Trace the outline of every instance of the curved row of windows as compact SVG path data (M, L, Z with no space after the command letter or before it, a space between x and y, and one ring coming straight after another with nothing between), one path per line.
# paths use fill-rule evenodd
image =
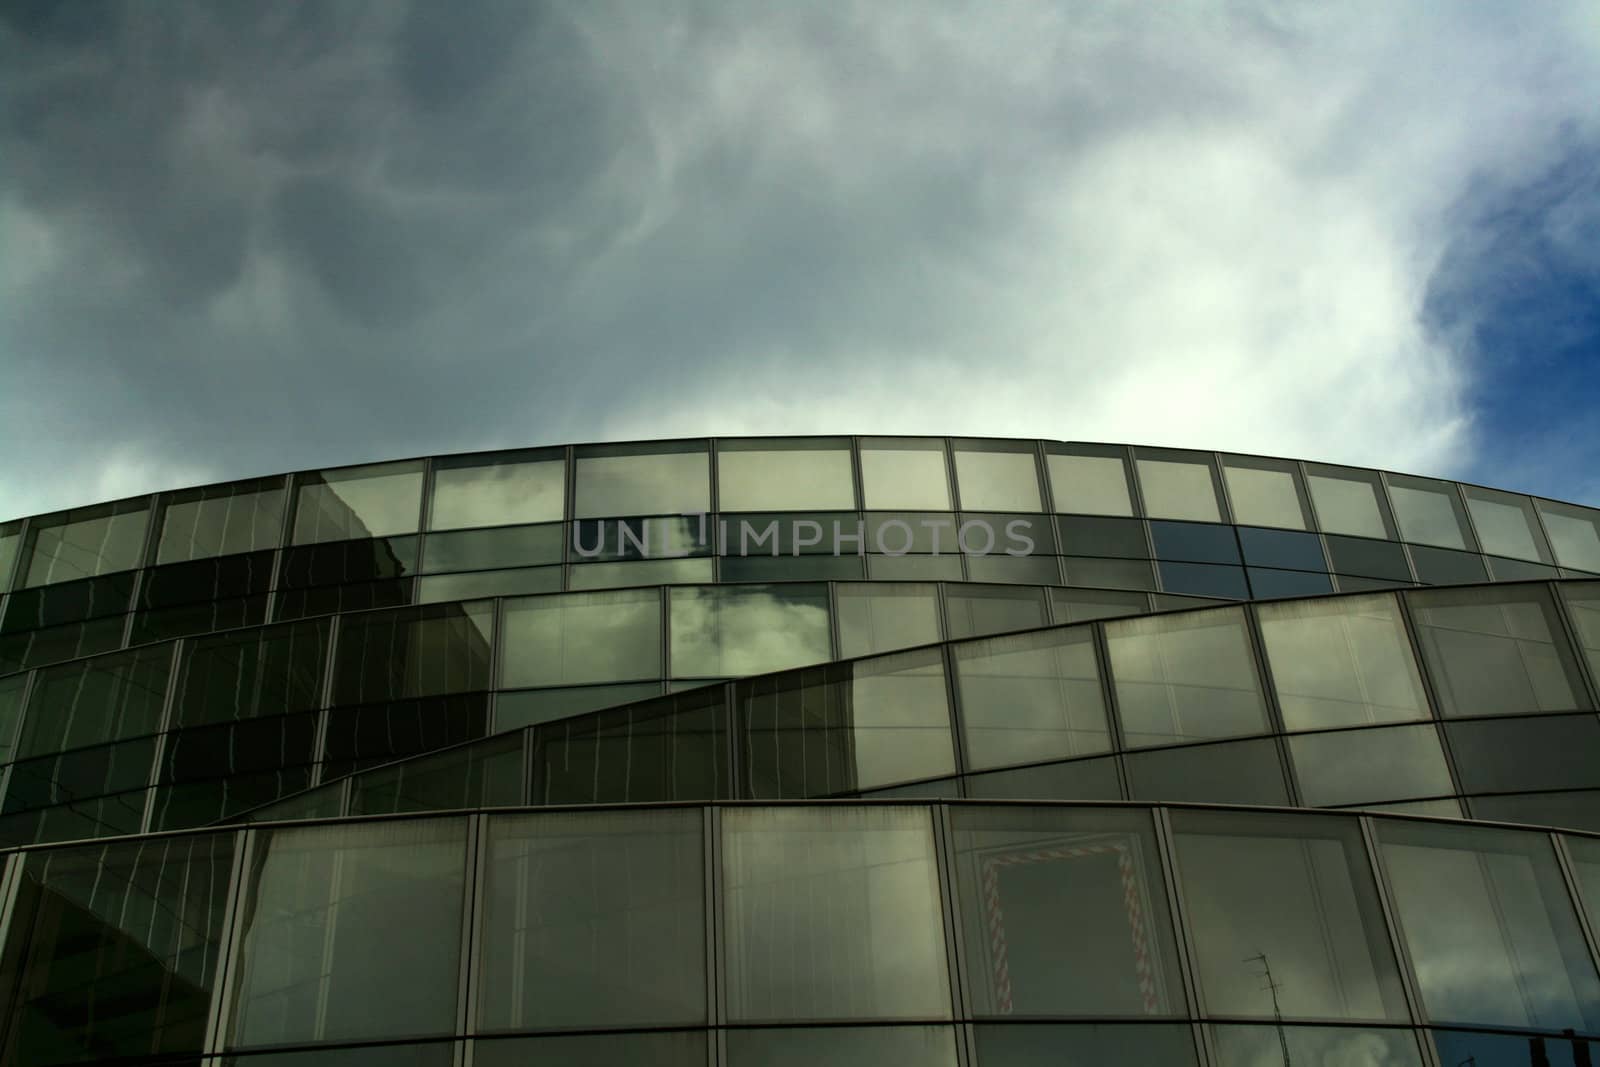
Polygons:
M921 781L980 795L1076 796L1334 806L1427 801L1436 813L1460 813L1451 798L1600 789L1600 731L1593 679L1600 673L1600 583L1564 581L1376 593L1192 610L1027 631L1045 620L1000 614L967 632L1026 631L937 644L940 615L980 590L959 587L812 586L684 587L520 598L378 612L241 631L42 669L0 688L9 744L0 840L19 843L183 827L214 821L352 772L487 737L480 746L370 773L390 789L409 775L456 802L431 806L851 795ZM1562 821L1587 826L1589 803L1577 798ZM919 648L838 662L834 654L910 647ZM659 698L664 672L680 694Z
M1257 1067L1290 1050L1296 1063L1421 1065L1425 1040L1449 1063L1570 1063L1600 1035L1600 988L1594 933L1600 918L1600 837L1389 817L1182 807L944 803L619 808L278 825L11 853L3 879L3 1060L25 1064L197 1062L199 1055L239 1054L238 1064L316 1064L302 1049L337 1050L338 1063L363 1062L348 1046L365 1043L375 1063L450 1064L454 1039L474 1039L474 1064L544 1062L1058 1064L1153 1063Z

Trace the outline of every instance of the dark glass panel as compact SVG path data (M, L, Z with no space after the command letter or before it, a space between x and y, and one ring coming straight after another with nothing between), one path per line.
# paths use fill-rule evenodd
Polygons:
M1411 569L1402 546L1391 542L1329 534L1325 538L1333 570L1339 573L1409 583L1412 579Z
M814 555L797 557L725 557L720 563L720 577L723 582L853 580L864 577L864 560L854 555L839 557Z
M281 476L185 490L164 494L155 563L163 564L272 549L280 543L283 522L284 482Z
M1561 576L1560 570L1554 566L1534 563L1495 556L1489 556L1485 558L1492 573L1492 578L1497 581L1512 581L1554 579Z
M713 581L713 560L708 557L693 559L661 559L604 563L588 563L569 567L567 585L570 590L601 590L653 585L686 584L705 584Z
M335 542L287 548L283 552L279 586L287 589L348 584L397 578L415 573L419 539L413 536Z
M562 563L564 527L561 523L429 534L424 543L421 570L424 574L506 568Z
M1156 584L1152 563L1142 560L1088 558L1072 556L1063 559L1067 582L1072 585L1102 588L1140 590L1155 590Z
M1217 1025L1210 1028L1217 1051L1217 1067L1282 1067L1283 1063L1341 1067L1423 1067L1415 1035L1410 1029L1378 1029L1341 1027Z
M955 808L951 811L959 908L971 959L968 972L975 1016L1125 1016L1182 1014L1185 1000L1151 816L1145 811L1038 809L1007 806Z
M1320 538L1316 534L1242 527L1237 532L1246 565L1283 569L1325 572L1328 568L1323 555Z
M1056 623L1075 623L1134 614L1144 614L1150 611L1149 598L1142 592L1080 589L1051 589L1050 596L1053 618Z
M149 790L142 787L136 790L108 796L85 796L69 803L0 816L0 844L7 846L132 835L139 832Z
M413 533L418 529L423 477L423 462L417 460L306 473L295 476L295 510L291 543L297 545Z
M493 602L479 601L462 604L429 605L400 611L347 616L341 621L334 664L333 701L339 705L489 689L493 620Z
M494 702L493 730L497 732L552 721L623 704L648 700L663 693L660 682L497 692Z
M18 730L23 713L23 701L29 677L23 673L9 677L0 678L0 764L9 762L15 753Z
M175 700L174 725L183 727L268 716L319 707L330 622L321 620L202 638L186 646Z
M700 809L557 813L492 818L488 823L479 978L478 1029L482 1032L613 1026L665 1025L700 1022L707 1018L705 860Z
M128 610L135 583L135 572L125 572L14 592L7 598L3 632L12 633L113 616L120 619Z
M1284 571L1251 567L1246 569L1253 597L1259 600L1314 596L1334 592L1330 575L1296 571Z
M211 600L259 595L268 592L271 586L273 552L264 552L196 560L148 568L139 587L138 606L146 610L165 608Z
M1436 730L1431 724L1378 729L1350 730L1292 736L1288 742L1303 805L1326 807L1449 795L1455 791Z
M19 761L13 765L4 802L4 811L9 813L68 804L83 798L94 798L142 788L149 783L154 763L156 738L147 737L130 741L75 750L67 753ZM109 827L93 836L106 836L109 832L129 833L138 831L143 805L142 799L138 805L139 813L118 816L114 831Z
M117 616L80 623L9 635L0 640L0 674L114 650L122 645L125 617Z
M487 694L468 693L330 709L324 751L324 778L329 778L390 761L484 737L488 725Z
M523 735L519 732L506 737L490 738L427 756L417 756L356 775L352 782L348 814L365 815L520 806L523 802Z
M472 1042L473 1067L527 1067L534 1064L558 1064L562 1067L630 1067L647 1064L651 1067L705 1067L707 1036L704 1032L670 1032L608 1033L572 1036L525 1037L505 1039L477 1039Z
M1163 591L1188 595L1240 600L1249 599L1249 590L1243 568L1233 566L1220 566L1208 564L1163 562L1158 564Z
M1114 1024L1028 1025L991 1023L975 1026L978 1067L1109 1067L1113 1065L1147 1065L1151 1067L1192 1067L1197 1063L1190 1028L1185 1024Z
M509 570L483 571L427 576L417 579L415 601L420 604L447 602L496 597L558 592L562 585L562 569L559 565Z
M1410 551L1418 581L1425 584L1446 585L1484 582L1489 578L1482 558L1475 553L1411 545Z
M868 555L867 560L868 577L873 579L903 581L961 581L963 577L962 560L958 555L929 556L925 555L891 556Z
M1125 762L1130 796L1135 800L1280 805L1290 803L1276 744L1271 739L1255 740L1149 751L1127 755Z
M1098 557L1147 559L1151 553L1143 522L1135 519L1072 516L1064 516L1057 519L1061 549L1064 554Z
M1274 1018L1280 1007L1283 1015L1300 1018L1407 1021L1409 1015L1359 826L1354 818L1291 815L1173 811L1172 820L1182 893L1196 950L1203 1004L1210 1015ZM1264 985L1266 972L1272 972L1277 989Z
M845 663L838 663L740 682L737 686L746 793L754 798L802 798L832 795L954 773L955 763L943 663L938 649L928 649Z
M1056 586L1063 582L1059 561L1051 556L1016 557L1004 555L987 555L983 556L967 556L966 561L968 579L974 582L997 582Z
M1399 586L1413 584L1409 582L1397 582L1393 580L1366 578L1343 575L1334 575L1338 592L1369 592L1395 588Z
M1232 526L1185 522L1153 521L1149 524L1156 555L1159 559L1186 562L1238 565L1240 561L1240 550L1235 530Z
M152 830L169 830L207 825L305 790L311 783L311 766L289 766L276 770L252 774L158 786L154 791Z
M229 1047L450 1034L455 1028L468 825L466 819L429 819L268 830L255 853L242 912L235 1011L229 1029Z
M954 640L1040 627L1048 623L1043 589L1038 588L995 586L964 586L946 588L947 636Z
M141 565L148 514L148 498L142 497L32 518L29 525L21 574L16 584L20 587L38 586L133 569Z
M317 714L307 713L257 718L181 730L168 734L158 783L179 782L278 770L282 768L309 765L313 760L313 749L317 726Z
M1552 826L1600 833L1600 790L1477 797L1470 799L1473 817L1477 819L1543 826ZM1595 914L1600 916L1600 907L1596 907Z
M947 1027L917 1026L885 1027L834 1027L803 1029L734 1029L727 1032L727 1060L729 1067L811 1067L821 1063L833 1067L881 1067L888 1064L915 1064L919 1067L955 1067L957 1062L955 1031Z
M454 1063L454 1043L449 1041L431 1041L400 1044L383 1044L339 1047L324 1049L303 1049L229 1056L207 1061L207 1067L220 1063L224 1067L451 1067ZM184 1067L200 1067L185 1063Z
M18 756L28 757L153 733L159 730L172 655L172 647L163 645L85 660L40 671L36 677L18 746Z
M534 728L533 799L538 804L567 804L721 799L729 796L728 776L731 760L722 687L718 686L666 697L629 708L614 709Z
M1055 555L1057 551L1055 522L1060 521L1045 515L1021 513L966 512L959 516L960 524L956 529L955 547L972 557L983 556L1004 558Z
M141 611L134 618L129 644L138 645L195 635L259 625L265 621L268 603L267 595L212 601L152 611Z
M1122 792L1114 757L1103 757L971 775L966 777L967 795L978 798L1057 800L1122 800Z
M1539 718L1520 717L1512 719L1449 723L1445 728L1463 792L1468 794L1600 787L1600 719L1590 715Z
M4 987L16 990L6 1012L3 1062L33 1065L113 1061L125 1057L196 1055L202 1050L222 946L221 939L234 837L222 834L47 851L28 855L21 863L21 888L9 923L3 966Z
M948 512L867 512L864 521L863 551L893 556L907 554L959 555L960 550L959 537L960 529L959 516ZM975 530L968 538L977 538L981 534ZM997 531L997 541L1003 534L1003 528ZM843 547L851 547L848 541Z
M1600 1039L1551 1035L1502 1034L1473 1031L1432 1030L1431 1034L1441 1062L1449 1067L1465 1064L1469 1067L1589 1067L1600 1062Z
M412 582L409 578L392 581L299 589L279 590L273 614L277 622L339 613L400 606L412 601Z

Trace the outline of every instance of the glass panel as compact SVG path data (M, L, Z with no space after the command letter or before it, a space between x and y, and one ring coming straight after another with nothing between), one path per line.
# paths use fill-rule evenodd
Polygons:
M1320 538L1314 534L1240 527L1238 533L1245 563L1254 566L1320 572L1326 572L1328 568L1323 555Z
M441 819L295 828L268 832L259 844L243 912L236 1009L230 1032L229 1047L443 1034L454 1032L465 872L467 820Z
M281 540L284 499L283 478L271 478L186 490L165 495L161 518L156 563L161 564L276 548Z
M1133 753L1124 758L1130 796L1135 800L1266 805L1288 805L1289 798L1276 742L1269 738L1250 741L1214 744Z
M746 782L749 795L758 798L799 798L825 796L954 773L955 763L942 657L936 648L832 665L739 683Z
M1377 472L1347 468L1307 466L1308 488L1314 504L1320 528L1327 533L1378 539L1394 539L1394 534Z
M1218 499L1216 475L1210 457L1200 453L1167 452L1136 450L1136 463L1146 514L1152 518L1210 522L1225 522Z
M311 768L309 764L260 774L234 775L226 778L161 785L154 790L151 829L156 830L180 829L208 825L306 789L311 782Z
M426 538L421 567L422 573L433 573L508 568L542 564L559 564L563 557L563 523L432 534Z
M351 781L350 815L386 814L405 812L447 811L519 806L524 803L523 737L520 732L507 737L489 738L432 755L411 758L356 775Z
M568 587L573 590L591 590L616 589L635 586L685 583L698 584L713 581L713 566L711 558L697 559L672 559L603 563L590 563L569 568Z
M1542 535L1532 502L1529 497L1463 485L1462 489L1483 553L1551 563L1552 557Z
M1427 719L1428 705L1397 601L1391 594L1293 603L1262 604L1257 610L1265 649L1287 730L1302 730Z
M1290 737L1288 742L1304 805L1323 807L1449 795L1455 791L1435 727L1429 725L1343 731Z
M502 731L551 721L615 706L650 699L663 693L660 682L501 692L495 696L493 731Z
M1078 557L1065 557L1063 562L1069 584L1081 586L1120 589L1153 590L1157 587L1151 563L1141 560L1123 560L1089 559Z
M609 710L534 728L533 797L538 804L574 804L723 799L730 795L727 781L731 765L723 687L712 686L625 708Z
M316 708L320 703L329 622L320 621L271 627L239 633L205 637L186 646L175 703L174 725L181 727L274 715Z
M1553 579L1561 576L1561 571L1556 566L1510 559L1498 556L1488 556L1483 558L1489 566L1492 579L1496 581L1511 581Z
M1600 1025L1600 980L1588 955L1548 837L1534 833L1460 826L1379 820L1376 826L1402 932L1409 949L1428 1016L1435 1021L1559 1030L1568 1027L1591 1031Z
M140 566L148 513L148 498L140 498L38 517L31 520L22 574L16 585L21 587L44 585L134 568Z
M1109 751L1110 739L1091 627L1075 627L953 645L969 765L975 770Z
M1333 592L1332 578L1328 575L1299 571L1289 571L1250 567L1246 572L1254 598L1262 600L1314 596Z
M572 542L573 562L658 560L668 562L691 556L713 555L714 545L709 524L704 517L665 515L630 518L579 520L572 524Z
M159 730L172 653L171 647L162 645L121 654L94 658L38 672L17 749L19 757L29 757L153 733Z
M654 1033L622 1033L501 1039L479 1039L472 1042L473 1067L527 1067L531 1064L560 1065L564 1067L627 1067L647 1064L651 1067L704 1067L707 1062L707 1035L703 1032L658 1032Z
M1456 549L1473 549L1466 527L1465 513L1453 483L1391 474L1388 479L1390 497L1403 541Z
M1071 516L1057 519L1062 552L1082 556L1146 559L1150 557L1151 549L1145 533L1145 523L1132 519Z
M757 674L831 659L831 641L827 587L818 585L795 584L789 585L674 588L670 597L670 621L671 673L673 677L724 677Z
M8 523L0 524L0 593L10 588L13 567L20 548L22 523L20 519Z
M978 955L969 963L975 1016L1124 1016L1180 1014L1184 1003L1168 907L1150 815L1136 811L968 807L952 809L957 885L967 946Z
M1600 572L1600 511L1546 500L1536 500L1535 504L1550 540L1557 561L1564 567L1593 572Z
M906 438L902 439L863 439L860 452L865 507L869 509L952 511L943 440Z
M1304 530L1310 527L1300 487L1297 466L1291 461L1241 457L1224 457L1223 470L1235 522L1240 524Z
M1004 511L1037 512L1043 510L1034 443L1028 442L959 440L952 442L962 509L969 511Z
M506 687L560 685L659 678L662 672L661 591L647 589L537 597L505 601L500 683Z
M940 638L939 613L937 587L930 584L886 584L869 585L841 585L836 588L841 658L848 658L935 642Z
M18 726L23 714L23 700L28 678L24 673L0 679L0 763L8 762L14 757Z
M625 445L592 445L575 450L575 518L703 513L710 509L710 478L708 445L703 440Z
M1133 614L1144 614L1150 610L1147 596L1143 593L1128 591L1103 591L1076 589L1050 589L1050 599L1054 621L1058 623L1074 623Z
M428 529L437 530L530 523L557 522L564 517L565 459L560 449L442 458L434 460L432 499Z
M854 512L750 513L734 516L726 515L718 520L715 532L707 530L705 540L715 539L717 552L725 557L756 558L824 556L829 557L853 557L865 552L869 539L865 534L863 520ZM953 518L949 515L937 517L947 529L953 530ZM696 523L691 528L689 541L702 537ZM918 516L907 516L915 527ZM954 540L951 532L944 537L947 542ZM945 551L955 550L947 543Z
M1132 747L1260 732L1267 730L1265 705L1261 695L1242 608L1118 620L1104 624L1125 742Z
M1456 798L1443 798L1378 804L1364 804L1359 807L1365 811L1426 816L1430 817L1459 819L1464 817L1461 801Z
M1446 732L1463 794L1586 788L1600 786L1600 720L1590 715L1449 723Z
M1046 458L1055 510L1059 513L1132 516L1136 513L1132 504L1131 480L1124 451L1114 447L1046 445Z
M819 1063L834 1067L882 1067L889 1064L914 1064L920 1067L953 1067L957 1064L954 1028L923 1026L896 1026L892 1027L836 1027L804 1029L729 1030L727 1035L728 1067L813 1067Z
M1576 1037L1435 1030L1432 1034L1441 1062L1448 1067L1562 1067L1586 1067L1600 1061L1600 1040Z
M420 604L438 603L492 597L559 592L562 584L562 570L558 565L510 570L481 571L458 574L424 576L417 580L415 601Z
M1210 1027L1217 1050L1216 1067L1283 1067L1286 1063L1333 1067L1423 1067L1416 1040L1411 1030L1390 1030L1301 1026L1279 1027L1226 1025ZM1478 1067L1491 1067L1487 1061Z
M1234 528L1226 525L1154 521L1149 524L1156 555L1163 560L1236 565L1242 560Z
M279 586L291 589L395 578L415 573L418 539L413 536L338 542L323 545L292 547L283 551Z
M1007 799L1067 800L1123 799L1115 758L1106 757L1014 769L966 776L967 794L973 797Z
M333 701L336 705L372 702L484 689L490 687L490 658L493 635L493 602L480 601L348 616L341 620L334 666Z
M760 439L726 439L718 442L718 507L721 512L806 509L852 509L856 507L850 446L847 438Z
M952 640L1040 627L1048 624L1043 590L1036 588L992 586L946 587L947 634Z
M1588 703L1548 593L1541 587L1517 586L1492 589L1442 589L1408 594L1424 658L1445 716L1498 715L1584 708Z
M1220 566L1208 564L1162 562L1158 566L1163 591L1184 595L1239 600L1249 599L1250 593L1244 570L1236 566Z
M478 1027L482 1031L688 1023L706 1019L704 851L700 810L566 813L494 818L489 821L479 971Z
M488 723L488 694L480 692L333 708L326 715L327 724L324 742L324 779L425 752L429 752L486 736Z
M731 1019L949 1018L951 1007L930 810L925 807L836 807L822 808L728 809L722 814L727 1008Z
M1488 578L1483 558L1475 553L1413 545L1410 550L1417 579L1424 584L1464 584L1485 582Z
M1575 872L1581 902L1593 928L1600 924L1600 838L1584 838L1569 836L1564 838Z
M411 533L418 529L423 478L422 460L300 474L295 476L296 506L291 543L297 545Z
M1600 681L1600 583L1568 583L1561 588L1568 611L1568 616L1573 625L1578 645L1589 664L1591 677Z
M1209 1014L1273 1018L1279 1005L1284 1016L1332 1019L1406 1020L1407 1010L1358 824L1354 819L1175 811L1172 815L1179 872L1197 954L1204 1005Z
M1326 538L1333 569L1338 573L1385 579L1405 583L1411 583L1412 573L1403 548L1397 544L1360 538L1346 538L1328 534Z
M203 1048L212 991L216 983L233 843L232 835L210 835L40 852L22 858L21 885L9 923L2 973L6 990L17 990L7 1009L0 1059L15 1064L97 1062L155 1055L197 1055Z
M451 1067L454 1062L454 1042L436 1041L402 1044L370 1045L268 1052L206 1060L206 1067L219 1064L223 1067Z
M855 555L836 557L821 555L805 555L798 557L726 557L721 561L719 580L726 583L788 581L856 580L863 577L864 567L863 560Z
M1471 798L1474 819L1559 827L1600 833L1600 790L1553 792Z
M1098 1024L1054 1025L983 1024L975 1027L978 1067L1108 1067L1112 1065L1148 1065L1152 1067L1193 1067L1196 1062L1190 1029L1187 1024L1161 1025Z
M1057 560L1050 556L1024 557L1001 556L969 556L966 561L969 580L976 582L1010 583L1058 586L1062 580Z

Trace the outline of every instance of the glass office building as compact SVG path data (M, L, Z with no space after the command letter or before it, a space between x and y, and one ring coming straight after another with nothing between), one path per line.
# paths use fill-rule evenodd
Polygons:
M1455 482L1269 457L1031 440L836 437L678 440L432 457L190 488L0 524L0 1063L272 1067L577 1065L1059 1067L1597 1067L1600 1042L1600 510Z

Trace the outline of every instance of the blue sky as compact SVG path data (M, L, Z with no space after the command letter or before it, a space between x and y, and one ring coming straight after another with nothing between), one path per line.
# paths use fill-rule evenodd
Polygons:
M610 438L741 433L916 432L1109 440L1287 455L1451 476L1600 504L1596 361L1596 160L1600 137L1600 14L1594 3L1063 5L1049 0L864 0L753 5L699 0L211 5L8 3L0 14L0 295L0 518L186 484L430 452Z

